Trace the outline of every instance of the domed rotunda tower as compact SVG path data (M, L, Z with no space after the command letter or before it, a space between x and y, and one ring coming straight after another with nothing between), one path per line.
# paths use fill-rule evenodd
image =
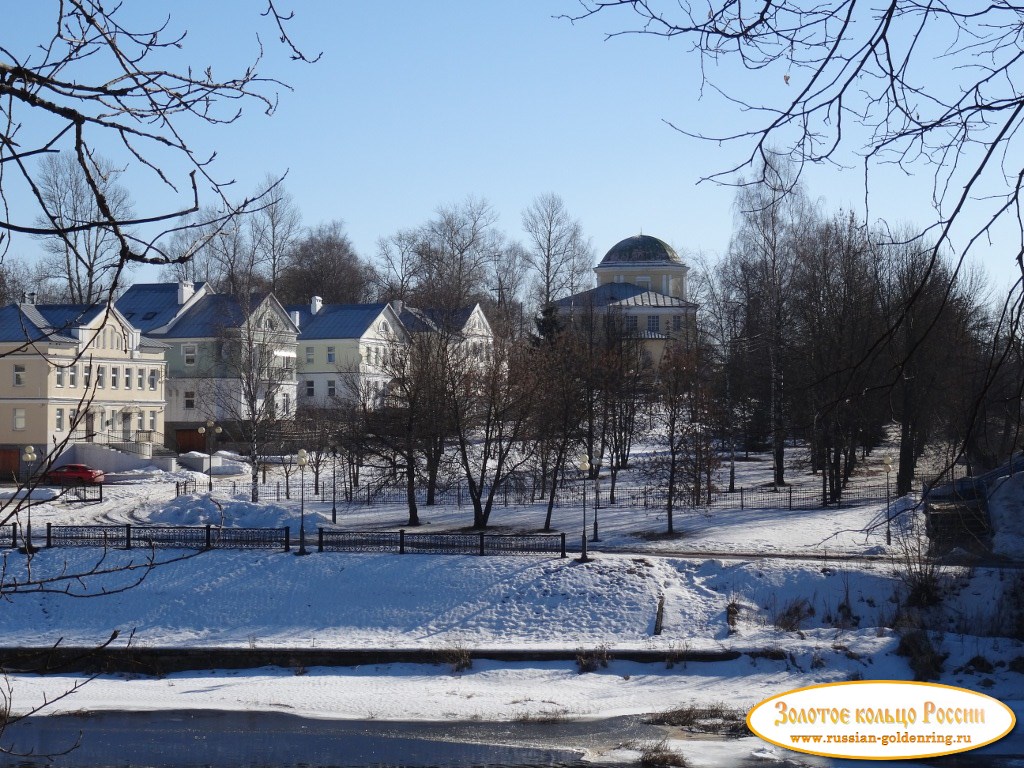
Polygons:
M598 286L613 283L623 283L635 285L646 290L652 290L663 295L687 301L687 277L688 268L669 245L656 237L640 234L625 239L612 246L595 270Z

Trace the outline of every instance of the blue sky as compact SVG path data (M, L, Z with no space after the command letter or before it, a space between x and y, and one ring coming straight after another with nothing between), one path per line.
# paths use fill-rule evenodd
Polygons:
M308 226L340 218L361 256L374 257L378 238L427 221L437 207L473 196L489 199L500 216L499 225L511 238L521 238L520 213L539 193L557 192L591 237L598 258L617 241L641 231L662 238L686 253L720 254L727 247L733 220L732 189L697 180L738 163L744 148L687 138L665 122L708 133L732 131L746 117L706 92L701 99L699 72L685 41L629 36L605 40L605 33L621 28L629 18L608 13L576 25L555 16L577 10L575 0L435 0L327 1L294 2L293 37L307 52L324 52L319 64L290 63L254 3L241 0L182 0L169 6L173 23L189 27L186 51L200 64L213 63L216 73L235 70L255 54L257 33L266 41L265 72L289 83L276 114L268 119L253 109L235 126L196 133L197 140L216 150L218 175L237 180L239 195L252 191L266 175L288 173L286 184ZM916 223L928 217L929 179L887 179L871 215ZM808 174L809 191L831 208L864 209L860 171L822 171ZM741 72L724 68L712 73L719 81L771 98L787 95L779 71ZM139 214L166 204L166 193L149 182L131 187ZM1003 257L992 256L989 272L1001 280ZM21 22L40 10L17 4ZM144 270L135 279L156 279L153 270Z

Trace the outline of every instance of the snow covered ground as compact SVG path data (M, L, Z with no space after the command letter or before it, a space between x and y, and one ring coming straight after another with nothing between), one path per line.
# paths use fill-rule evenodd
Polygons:
M743 711L766 697L800 686L853 679L913 679L892 628L901 582L894 574L914 512L907 511L894 520L894 544L885 546L885 504L825 511L747 510L681 513L675 521L683 536L665 539L662 511L601 508L602 542L592 563L543 557L494 557L317 553L304 558L276 552L215 551L180 560L181 550L155 553L161 561L137 587L115 591L140 573L119 571L70 583L69 593L12 594L0 614L3 645L97 645L115 629L141 647L436 649L440 654L461 649L607 649L609 666L582 675L573 662L478 662L458 673L446 664L173 673L159 678L124 675L100 676L47 710L199 709L264 710L338 719L486 721L601 718L721 703ZM1024 689L1024 644L1000 635L999 619L1023 584L1015 572L979 568L952 570L939 647L947 656L940 681L994 695L1020 710ZM142 474L107 487L101 504L68 504L39 492L33 496L32 523L40 531L45 523L215 524L298 528L299 499L255 505L220 492L174 498L173 481L190 475ZM41 550L30 562L33 577L88 571L101 558L103 568L146 561L144 551ZM670 746L686 754L691 765L730 765L729 759L757 754L768 760L785 752L750 738L723 743L694 741L672 730ZM21 712L74 686L82 677L12 675L12 707ZM673 651L733 649L743 654L738 661L643 664L613 660L625 649ZM1004 483L993 518L1004 522L1003 553L1016 553L1024 485L1016 477ZM406 513L399 505L339 509L339 528L401 528ZM491 520L499 530L536 530L543 521L543 507L497 508ZM421 508L425 530L457 529L472 522L469 508ZM307 530L330 523L330 496L306 499ZM578 508L556 508L554 526L578 540L583 512ZM10 551L5 561L7 579L27 576L26 556ZM594 759L632 759L635 754L595 747ZM672 555L679 551L719 553L710 559ZM663 603L663 631L654 635L659 602ZM768 558L771 554L799 554L802 560ZM1024 754L1019 742L1006 741L1011 753ZM807 765L829 764L806 756Z

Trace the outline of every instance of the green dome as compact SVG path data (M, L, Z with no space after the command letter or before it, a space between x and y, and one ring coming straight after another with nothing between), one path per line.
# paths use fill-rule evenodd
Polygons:
M646 235L637 235L621 241L615 245L606 253L599 266L615 264L635 264L640 263L681 265L683 262L671 247L660 239Z

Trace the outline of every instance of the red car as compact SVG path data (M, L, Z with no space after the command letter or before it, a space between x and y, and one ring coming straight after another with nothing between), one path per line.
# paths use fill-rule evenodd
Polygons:
M89 484L99 484L104 482L104 471L81 464L67 464L50 470L43 475L43 482L64 485Z

